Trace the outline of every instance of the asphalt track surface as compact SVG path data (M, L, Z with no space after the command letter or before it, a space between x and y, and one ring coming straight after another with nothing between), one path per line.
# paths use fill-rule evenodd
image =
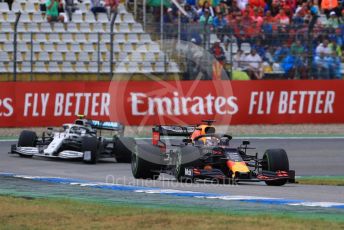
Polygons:
M231 195L259 196L265 197L291 199L295 199L318 202L344 202L344 186L318 186L290 184L280 187L273 187L267 186L263 183L248 183L237 185L221 185L206 183L185 184L176 182L173 177L166 175L162 175L157 181L147 180L136 180L132 177L130 164L123 164L115 163L111 160L103 161L96 165L87 165L77 161L73 161L50 159L35 157L31 159L20 158L19 156L7 154L11 144L16 142L5 141L0 143L0 172L7 172L35 176L46 176L72 178L103 182L152 187L159 187L165 189L175 189L188 191L214 193L220 194ZM266 148L285 148L288 154L290 163L290 168L296 170L296 174L300 176L309 175L344 175L344 139L280 139L276 140L266 139L259 139L257 140L251 140L251 145L257 148L257 152L261 154ZM240 143L240 140L232 140L233 145L236 146Z

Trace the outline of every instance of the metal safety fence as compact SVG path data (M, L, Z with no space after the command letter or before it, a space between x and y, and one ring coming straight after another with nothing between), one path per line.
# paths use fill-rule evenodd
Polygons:
M342 45L339 41L342 35L333 36L334 31L330 29L311 30L306 26L302 27L275 25L262 25L258 31L254 26L246 27L242 25L219 27L212 24L192 23L183 23L182 18L173 23L145 23L143 28L138 22L124 25L116 22L115 16L109 23L89 23L85 26L77 23L24 23L20 21L19 13L14 23L1 22L0 41L0 72L13 74L16 81L16 75L23 73L33 75L37 73L88 74L113 76L118 73L123 74L148 74L157 73L161 75L171 74L177 74L186 79L206 79L223 78L227 79L296 78L315 78L319 79L342 78L342 62L341 55Z

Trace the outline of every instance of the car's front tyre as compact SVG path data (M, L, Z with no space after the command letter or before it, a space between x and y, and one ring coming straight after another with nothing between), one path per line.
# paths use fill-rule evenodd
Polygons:
M262 166L262 170L274 172L280 171L284 171L288 172L289 170L289 162L287 154L285 150L283 149L270 149L266 150L263 156L263 160L264 164ZM272 186L281 186L287 183L288 179L281 179L279 180L265 181L266 184Z
M32 131L27 130L23 130L20 134L18 141L17 147L36 147L37 141L38 138L36 133ZM29 158L30 158L34 155L19 154L20 157Z

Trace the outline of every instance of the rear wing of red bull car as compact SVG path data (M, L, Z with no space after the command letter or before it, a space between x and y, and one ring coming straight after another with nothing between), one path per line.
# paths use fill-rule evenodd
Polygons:
M184 137L188 137L196 130L196 126L179 126L171 125L173 126L167 125L156 125L156 126L152 128L152 144L154 145L158 145L162 136L173 136L178 137L176 136Z

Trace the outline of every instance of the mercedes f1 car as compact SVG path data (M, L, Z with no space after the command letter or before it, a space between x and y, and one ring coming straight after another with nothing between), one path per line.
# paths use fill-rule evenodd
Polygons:
M136 145L134 138L123 137L124 131L124 126L117 122L104 122L85 119L82 115L76 120L74 124L64 124L61 130L55 130L52 128L48 128L48 130L39 138L35 132L26 130L22 131L19 137L18 143L11 146L10 154L19 154L19 156L29 158L35 156L69 159L81 159L86 163L95 164L101 158L110 158L115 157L117 162L126 163L130 163L132 154L129 148ZM111 134L111 138L106 138L102 136L102 130L108 130Z
M159 177L160 173L166 173L174 176L178 181L185 182L193 182L196 180L207 180L216 181L222 183L237 183L241 181L264 181L267 185L280 186L288 182L292 183L295 182L295 171L289 170L289 163L286 151L282 149L267 149L260 160L257 152L253 155L249 155L247 150L252 149L249 141L243 141L241 145L237 147L232 147L230 142L232 137L225 134L217 134L212 120L203 120L204 124L193 126L168 126L158 125L153 128L152 144L146 143L137 146L136 150L132 152L132 173L135 178L148 179L155 179ZM179 141L163 138L165 136L181 136L185 138Z

